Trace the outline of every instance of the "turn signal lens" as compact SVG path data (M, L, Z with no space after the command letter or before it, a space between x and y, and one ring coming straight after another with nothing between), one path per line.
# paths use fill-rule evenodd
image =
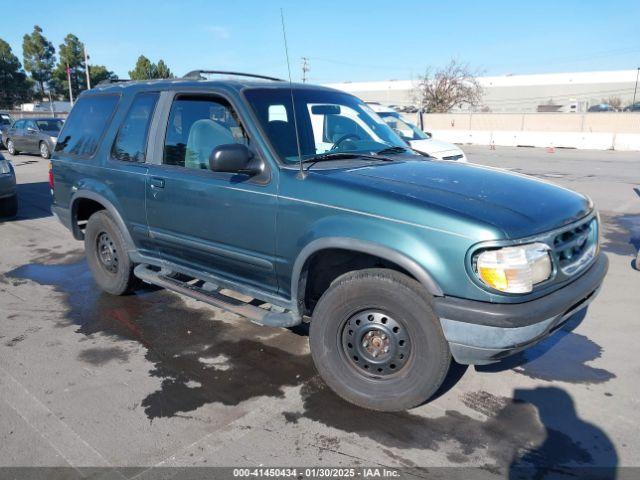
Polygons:
M550 278L552 271L552 266L548 246L541 243L535 243L524 245L483 251L476 258L476 272L481 281L487 285L499 291L510 293L527 293L532 291L533 286Z

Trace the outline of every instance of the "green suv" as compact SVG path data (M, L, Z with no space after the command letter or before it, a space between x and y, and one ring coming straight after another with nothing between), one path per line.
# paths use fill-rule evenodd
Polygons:
M59 136L52 162L53 211L78 240L84 240L88 264L99 287L115 296L128 293L142 280L220 307L268 327L291 327L308 321L311 353L320 375L335 392L349 401L372 410L406 410L427 400L441 385L452 361L486 365L544 339L596 296L609 262L599 249L599 220L592 202L580 194L528 177L476 165L442 161L416 154L361 99L332 89L246 74L207 81L203 74L222 72L194 71L182 79L102 84L80 96Z

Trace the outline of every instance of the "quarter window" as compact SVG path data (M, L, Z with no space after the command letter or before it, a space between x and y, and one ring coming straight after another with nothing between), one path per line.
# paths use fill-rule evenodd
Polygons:
M56 151L80 157L90 157L94 155L99 145L102 136L107 127L114 112L119 99L119 95L88 95L80 98L74 106L60 134L56 147Z
M150 124L158 97L158 93L154 92L149 92L137 95L132 104L122 125L112 148L112 155L116 160L135 162L145 162L147 138Z
M214 148L220 145L238 143L247 144L248 140L245 132L230 105L224 99L195 97L180 97L173 102L170 113L165 140L163 163L169 165L173 165L196 169L209 169L209 157Z

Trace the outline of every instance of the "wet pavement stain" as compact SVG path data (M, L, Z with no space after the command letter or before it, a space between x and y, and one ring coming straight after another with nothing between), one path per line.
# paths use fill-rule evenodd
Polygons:
M624 256L635 256L640 248L640 215L616 215L606 214L601 212L602 230L603 241L601 247L606 252Z
M593 384L606 382L616 377L615 373L587 364L601 357L603 348L585 336L572 331L582 320L587 312L583 310L570 320L559 330L539 343L524 351L490 365L476 366L476 370L482 372L498 372L512 369L515 372L536 379L574 383Z
M302 387L303 408L302 412L284 412L284 417L288 423L298 424L304 419L319 422L329 427L370 439L380 444L380 448L404 450L415 449L442 450L452 462L465 463L488 457L500 467L534 464L539 467L570 464L589 465L594 461L591 451L611 446L606 436L598 429L578 419L571 399L565 391L554 387L546 387L533 390L517 390L513 400L494 396L486 392L477 392L466 400L476 410L488 417L483 421L454 410L447 410L442 417L429 418L410 412L373 412L356 407L342 400L319 380L314 378ZM592 433L589 428L599 433L593 444L586 446L580 433L580 440L576 440L569 434L547 426L547 413L556 406L558 413L571 421L571 428L578 432ZM528 392L534 392L529 399ZM400 456L397 460L407 460Z
M162 379L161 388L140 401L148 418L169 417L194 410L206 404L217 403L232 405L260 396L283 397L283 387L299 385L315 374L309 354L296 354L270 344L289 346L295 351L304 351L305 338L281 329L272 329L256 326L242 319L230 324L214 319L215 311L188 307L178 295L162 290L148 291L142 290L133 295L117 297L102 293L94 283L85 261L54 265L29 264L9 272L7 278L28 279L43 285L50 285L65 296L68 312L60 326L77 325L77 332L86 335L88 339L95 334L107 334L115 341L122 339L136 341L147 348L146 359L154 364L149 374ZM100 361L100 354L84 354L80 359L94 365ZM224 359L224 364L210 363L206 359ZM259 336L269 336L268 341L261 341Z
M91 348L83 350L78 356L78 359L82 361L96 366L100 366L112 361L126 362L129 358L129 352L119 347L108 347L106 348Z

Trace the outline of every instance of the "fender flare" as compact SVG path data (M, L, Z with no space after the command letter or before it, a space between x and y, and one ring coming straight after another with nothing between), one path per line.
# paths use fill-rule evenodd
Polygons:
M337 248L337 249L350 250L377 256L398 265L414 276L418 281L432 296L444 296L443 291L428 271L411 258L396 250L379 244L352 238L338 237L327 237L312 241L303 248L295 260L291 280L291 294L292 304L299 307L299 293L302 272L307 260L314 254L321 250Z
M125 246L128 252L135 251L136 249L135 245L128 229L121 215L111 201L110 201L102 195L90 190L78 190L73 196L70 203L71 219L74 238L80 240L84 240L84 234L77 226L76 218L77 210L77 202L81 199L87 199L95 201L103 205L122 232L125 242Z

